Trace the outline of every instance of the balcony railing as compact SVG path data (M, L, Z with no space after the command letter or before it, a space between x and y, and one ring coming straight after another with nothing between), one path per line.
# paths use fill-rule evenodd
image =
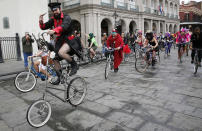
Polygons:
M114 0L101 0L101 4L102 6L111 7L109 8L114 7Z
M62 8L65 9L74 8L80 6L80 0L64 0L66 1L62 2Z
M127 3L122 2L118 1L117 2L117 8L122 9L127 9Z
M137 5L131 4L127 5L129 6L129 10L134 11L140 12L139 11L139 6Z
M144 7L144 12L147 13L151 13L151 9L148 7Z
M159 11L155 9L152 9L152 14L158 15L159 13Z

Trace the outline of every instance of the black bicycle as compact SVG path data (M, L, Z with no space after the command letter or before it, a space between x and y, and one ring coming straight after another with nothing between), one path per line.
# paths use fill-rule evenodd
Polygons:
M196 74L199 66L199 56L198 58L199 54L199 51L202 51L202 49L193 48L195 49L192 50L195 50L194 63L194 74Z

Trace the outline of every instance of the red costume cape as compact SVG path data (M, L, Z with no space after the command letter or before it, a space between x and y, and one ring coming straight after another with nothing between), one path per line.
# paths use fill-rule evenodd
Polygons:
M117 67L121 64L123 57L123 47L124 43L120 35L118 33L115 37L114 39L111 34L110 36L109 36L107 40L107 47L115 47L113 48L121 47L121 49L119 50L114 51L114 68L119 68ZM115 45L114 43L115 41Z

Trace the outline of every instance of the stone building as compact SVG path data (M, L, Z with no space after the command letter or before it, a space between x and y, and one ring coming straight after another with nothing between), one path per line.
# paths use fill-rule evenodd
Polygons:
M62 8L63 12L67 13L72 17L74 24L77 28L77 30L81 30L82 34L87 34L91 32L94 33L99 44L101 43L101 37L102 33L110 34L111 30L116 27L119 33L122 32L136 32L137 30L141 30L145 33L147 30L151 30L157 33L164 32L162 33L169 32L174 32L178 31L180 22L178 14L179 10L179 0L61 0L62 4ZM87 38L82 35L82 37L85 41Z
M180 18L180 28L185 27L190 29L193 30L196 28L194 27L200 27L202 31L202 2L200 2L190 1L189 3L185 4L184 5L184 1L182 1L182 5L181 3L179 12Z

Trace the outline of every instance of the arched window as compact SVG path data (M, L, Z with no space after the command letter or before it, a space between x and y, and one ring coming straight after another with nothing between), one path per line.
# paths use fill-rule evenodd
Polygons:
M8 17L4 17L3 20L3 28L5 29L9 29L9 18Z

